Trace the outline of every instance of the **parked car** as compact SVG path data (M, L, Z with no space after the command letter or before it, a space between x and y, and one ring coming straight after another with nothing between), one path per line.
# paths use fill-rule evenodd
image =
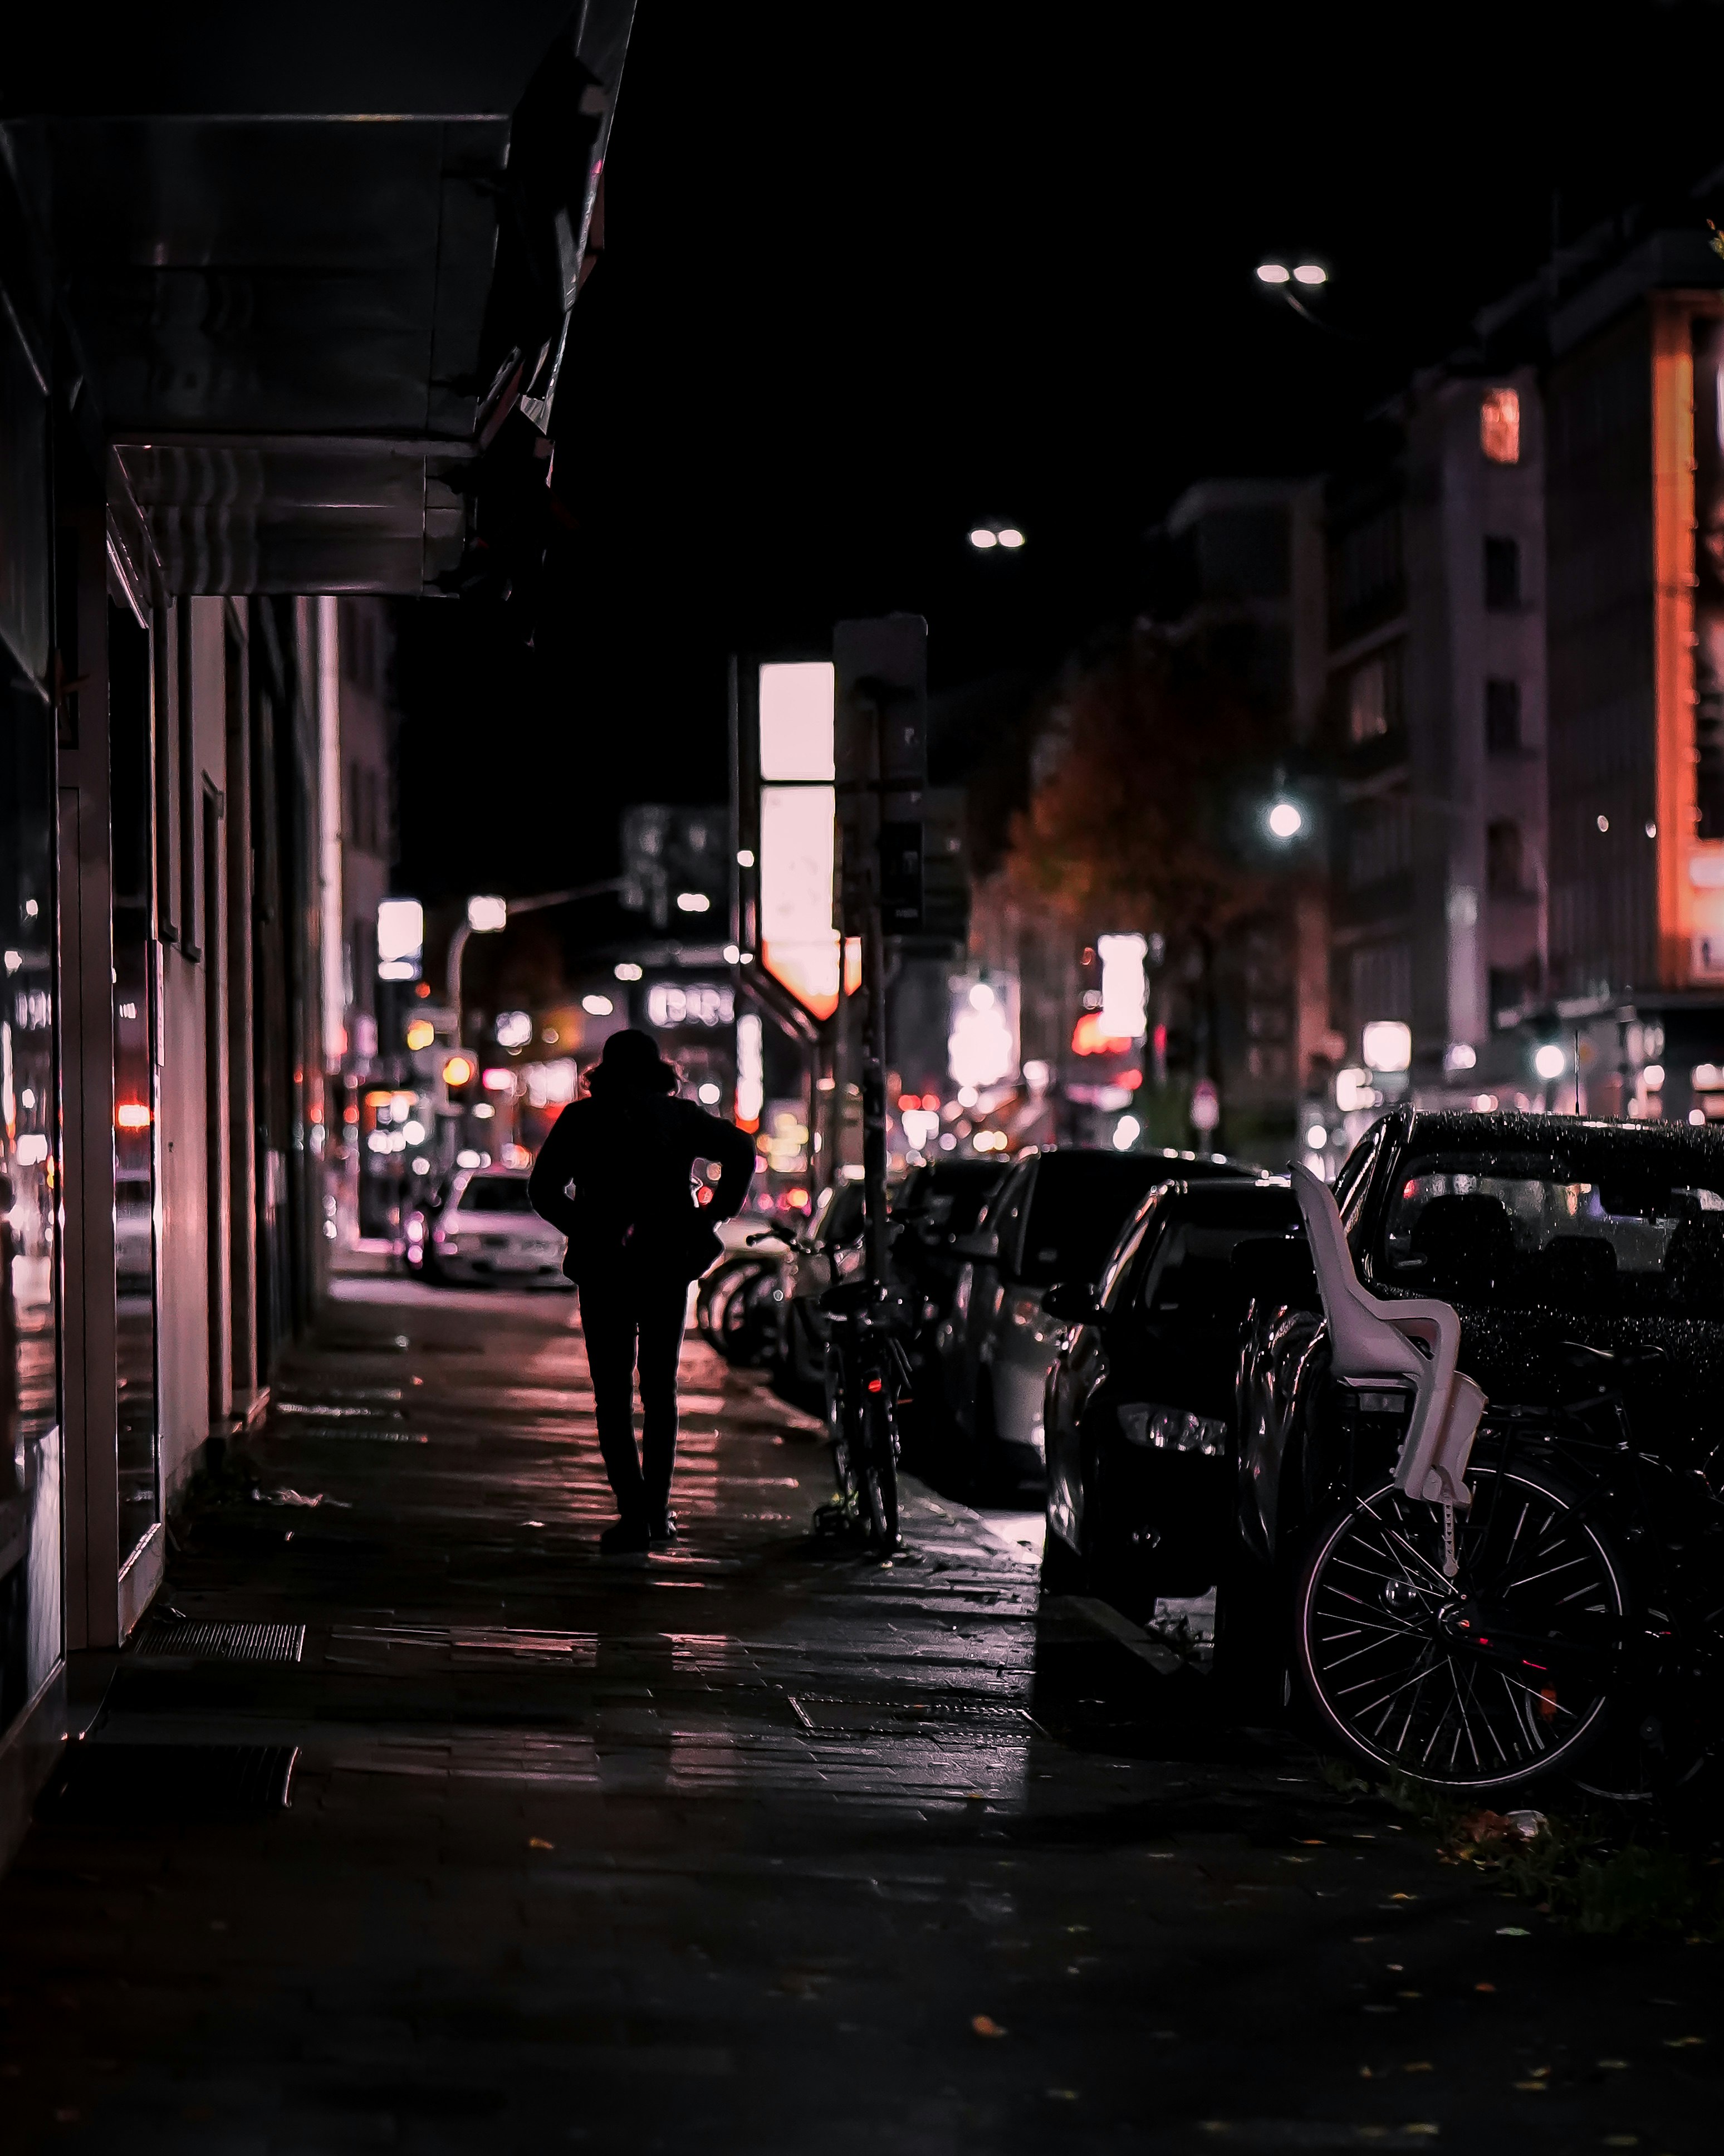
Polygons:
M1413 1397L1408 1387L1331 1377L1324 1319L1306 1272L1270 1257L1244 1334L1236 1402L1239 1534L1255 1567L1238 1577L1244 1609L1221 1631L1260 1642L1265 1676L1296 1667L1337 1735L1381 1765L1475 1788L1504 1785L1589 1735L1621 1671L1639 1609L1662 1610L1661 1633L1682 1633L1681 1606L1716 1612L1724 1594L1716 1552L1724 1423L1724 1138L1704 1128L1562 1117L1399 1111L1379 1121L1347 1159L1333 1192L1362 1286L1381 1298L1414 1296L1451 1303L1462 1323L1458 1367L1482 1388L1488 1401L1469 1472L1472 1510L1455 1509L1458 1573L1444 1572L1441 1508L1401 1492L1393 1481ZM1626 1399L1631 1443L1607 1416L1589 1466L1574 1434L1576 1396ZM1645 1485L1614 1529L1610 1507L1627 1502L1596 1471L1624 1457ZM1718 1666L1716 1615L1681 1650ZM1574 1594L1547 1601L1555 1565L1573 1566ZM1660 1579L1647 1568L1660 1562L1684 1576ZM1511 1479L1513 1503L1492 1502ZM1643 1706L1630 1719L1656 1729Z
M525 1172L484 1168L462 1171L454 1177L447 1200L435 1215L426 1244L425 1270L439 1281L449 1284L565 1285L562 1270L565 1239L532 1210L528 1194L528 1176Z
M859 1270L863 1263L864 1188L859 1178L835 1183L822 1194L806 1224L791 1240L782 1276L782 1296L773 1370L775 1382L787 1396L811 1405L824 1400L827 1321L817 1305L828 1287Z
M1173 1152L1124 1153L1101 1149L1048 1149L1021 1154L969 1235L958 1240L954 1250L962 1261L950 1306L936 1331L942 1400L970 1481L981 1484L1018 1484L1040 1479L1044 1466L1044 1409L1046 1378L1063 1337L1063 1327L1044 1308L1043 1294L1058 1281L1094 1286L1126 1223L1150 1190L1176 1175L1188 1180L1218 1175L1234 1180L1244 1172L1235 1164Z
M948 1309L963 1262L957 1251L959 1241L974 1231L983 1209L1011 1170L1003 1159L940 1158L911 1170L895 1194L891 1204L894 1264L907 1282L921 1291L929 1322L936 1321Z
M1050 1584L1090 1587L1131 1614L1149 1612L1157 1596L1200 1597L1215 1586L1232 1548L1234 1483L1231 1424L1241 1327L1251 1293L1233 1258L1242 1245L1296 1230L1301 1215L1285 1178L1163 1184L1141 1204L1094 1288L1081 1281L1058 1282L1044 1294L1044 1310L1070 1327L1046 1382L1047 1576Z

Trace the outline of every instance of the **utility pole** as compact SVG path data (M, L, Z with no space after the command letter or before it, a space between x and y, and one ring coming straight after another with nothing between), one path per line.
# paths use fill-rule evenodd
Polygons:
M836 699L834 754L839 913L843 935L861 940L865 1008L861 1081L866 1266L870 1281L885 1281L887 1255L886 1183L888 937L919 933L923 925L923 798L926 789L926 623L920 616L898 614L836 624L834 640Z

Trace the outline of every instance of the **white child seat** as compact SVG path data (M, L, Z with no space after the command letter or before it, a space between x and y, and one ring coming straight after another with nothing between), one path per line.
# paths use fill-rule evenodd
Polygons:
M1478 1385L1455 1368L1461 1336L1460 1319L1452 1304L1432 1299L1383 1299L1369 1293L1359 1281L1337 1204L1329 1188L1307 1168L1296 1164L1290 1171L1294 1190L1305 1224L1328 1330L1331 1371L1336 1377L1411 1383L1414 1404L1394 1477L1408 1496L1460 1508L1470 1505L1471 1495L1463 1479L1486 1397Z

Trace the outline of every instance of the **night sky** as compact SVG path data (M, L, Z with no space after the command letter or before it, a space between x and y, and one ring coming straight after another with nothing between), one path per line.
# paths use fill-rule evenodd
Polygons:
M579 555L526 651L483 603L424 603L405 624L402 887L431 898L474 887L527 893L611 873L622 802L723 797L726 654L822 649L834 618L901 607L928 616L934 689L1045 665L1134 600L1143 531L1198 476L1320 470L1370 404L1463 337L1474 311L1537 270L1551 246L1629 203L1673 194L1724 162L1724 9L1716 5L1296 9L1075 4L1029 12L966 4L696 7L641 0L611 148L606 256L580 300L572 353L591 424L580 442ZM1324 310L1345 337L1311 329L1260 291L1254 265L1275 251L1315 254L1333 273ZM989 516L1019 521L1029 542L1018 557L975 553L964 534Z

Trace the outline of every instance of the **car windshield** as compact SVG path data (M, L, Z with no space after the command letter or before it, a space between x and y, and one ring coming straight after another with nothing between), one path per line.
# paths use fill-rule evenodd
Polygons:
M459 1209L463 1213L525 1214L531 1213L526 1179L515 1177L480 1178L469 1183L460 1198Z
M1372 1268L1383 1282L1486 1308L1558 1308L1611 1316L1646 1313L1724 1319L1724 1175L1700 1159L1600 1142L1591 1146L1413 1154L1397 1167L1395 1191L1379 1235Z
M1126 1220L1149 1189L1168 1179L1167 1162L1157 1157L1073 1152L1045 1155L1039 1165L1024 1232L1020 1270L1022 1278L1031 1285L1047 1285L1060 1280L1093 1282L1101 1273Z
M1221 1204L1187 1200L1152 1251L1137 1289L1137 1299L1154 1317L1176 1319L1182 1328L1230 1329L1244 1321L1253 1291L1232 1267L1233 1251L1247 1239L1276 1235L1298 1222L1296 1203L1288 1191L1253 1192L1245 1201Z
M920 1178L914 1197L905 1209L906 1218L922 1231L939 1231L953 1236L972 1232L987 1203L998 1186L1004 1171L1000 1166L981 1162L935 1165L917 1172Z

